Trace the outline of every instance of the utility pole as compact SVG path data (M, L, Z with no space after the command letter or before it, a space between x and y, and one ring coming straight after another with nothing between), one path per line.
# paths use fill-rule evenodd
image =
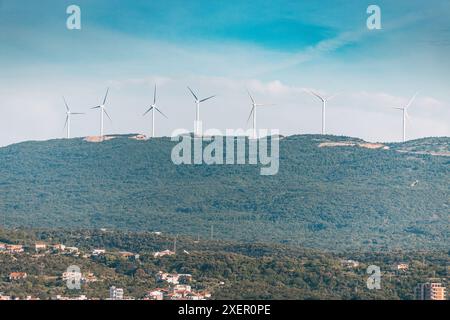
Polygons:
M175 236L174 243L174 245L173 250L175 254L176 252L177 240L178 234Z
M214 225L211 225L211 235L210 236L212 241L214 238Z

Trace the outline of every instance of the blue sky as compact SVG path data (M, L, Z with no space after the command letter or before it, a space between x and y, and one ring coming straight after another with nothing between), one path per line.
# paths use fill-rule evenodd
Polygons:
M206 128L245 128L249 108L245 90L246 86L260 99L278 105L260 113L260 127L280 129L283 134L316 133L320 130L320 109L317 102L302 91L307 87L327 94L340 93L329 107L329 133L356 136L373 141L394 141L400 138L402 117L389 106L404 103L418 90L422 91L411 111L408 133L410 138L450 135L449 123L450 19L450 2L445 0L423 1L337 1L127 1L123 0L49 1L0 0L0 96L3 115L0 119L0 145L26 140L57 138L63 135L64 113L61 96L65 95L74 109L89 112L86 116L72 124L74 135L83 136L97 133L98 115L87 110L97 104L107 86L111 87L110 113L114 120L107 129L110 133L149 132L150 119L140 117L151 98L151 89L155 82L160 88L160 102L170 119L158 119L157 134L168 135L176 128L191 128L195 111L185 86L190 85L203 95L218 94L218 98L208 104L202 114ZM66 9L72 3L81 7L82 31L66 30ZM367 7L371 4L380 5L382 15L382 30L369 31L366 27Z

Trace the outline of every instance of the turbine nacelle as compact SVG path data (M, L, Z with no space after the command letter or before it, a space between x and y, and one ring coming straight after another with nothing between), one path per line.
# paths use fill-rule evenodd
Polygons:
M64 130L67 126L67 137L69 140L70 136L70 116L73 115L81 115L85 113L73 112L71 112L70 108L64 96L63 98L66 110L66 117L65 121Z
M326 130L326 105L328 101L334 98L337 94L332 95L328 97L325 97L311 90L303 90L305 91L311 95L319 99L322 103L322 129L321 131L323 135L325 134Z
M199 99L192 89L189 86L188 88L189 90L193 96L196 103L197 104L199 104L206 101L211 99L217 96L215 95L213 95L203 99Z
M253 122L252 126L253 134L252 138L254 139L258 139L257 134L256 132L257 128L256 129L257 124L256 114L257 107L268 106L273 106L273 104L265 104L257 103L247 88L247 92L251 100L252 109L251 109L247 122L247 124L252 117L253 115Z
M408 113L408 109L409 109L416 98L419 92L420 91L416 92L406 105L402 107L391 107L394 109L401 110L403 113L403 142L407 141L406 140L406 120L409 120L410 118L410 117Z
M196 105L196 118L194 130L194 135L201 135L200 130L201 130L200 119L200 104L217 96L215 95L203 99L199 99L198 97L190 87L188 87L188 89L191 93L194 98Z
M93 109L100 109L100 121L101 119L100 128L100 136L103 137L103 129L104 125L103 118L104 114L108 117L111 122L113 121L106 110L106 107L105 107L107 99L109 92L109 87L107 90L104 98L102 104L99 105L95 107L90 108Z
M156 102L156 98L157 88L155 84L154 93L154 97L153 102L149 107L147 111L142 115L145 116L151 111L153 112L152 117L152 139L155 135L155 116L154 112L156 111L162 115L166 118L168 118L158 107Z

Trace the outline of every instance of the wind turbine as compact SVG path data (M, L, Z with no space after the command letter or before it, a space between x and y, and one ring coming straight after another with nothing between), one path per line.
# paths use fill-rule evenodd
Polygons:
M106 110L105 106L109 91L109 87L107 90L102 104L98 106L91 108L92 109L100 109L101 115L100 133L100 137L103 138L104 134L104 114L112 121L109 115Z
M67 139L70 139L70 119L71 115L81 115L85 113L83 113L71 112L71 111L67 102L66 101L65 97L63 97L64 102L66 110L66 118L64 128L68 127L67 128Z
M199 136L201 135L200 128L200 103L204 102L217 96L215 95L211 96L207 98L201 99L200 100L197 96L189 86L188 88L189 90L193 96L195 100L196 106L196 120L194 130L194 134L195 136Z
M400 107L392 107L392 108L400 110L402 110L403 116L403 142L406 142L406 121L409 116L407 112L408 109L411 105L415 99L419 92L416 92L412 98L410 100L406 106Z
M155 84L154 93L154 98L153 103L149 108L143 115L144 116L151 111L152 111L152 131L151 138L154 138L155 136L155 110L157 111L166 118L168 117L157 107L156 100L156 86Z
M320 100L322 101L322 134L323 136L326 132L326 108L327 102L336 96L336 94L328 97L328 98L322 96L311 90L308 91L308 93L316 97Z
M249 121L253 114L253 119L252 132L253 130L252 137L253 139L257 139L258 138L257 133L257 107L266 106L273 106L273 104L260 104L256 103L253 97L249 91L247 89L247 92L252 102L252 108L249 116L247 122Z

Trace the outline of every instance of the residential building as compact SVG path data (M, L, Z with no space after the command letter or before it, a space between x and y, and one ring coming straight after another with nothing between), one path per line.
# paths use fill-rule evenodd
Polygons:
M347 260L341 260L341 264L345 267L350 268L357 268L359 266L359 262L354 260L349 259Z
M75 254L75 255L79 253L79 249L76 247L65 247L66 252L67 251L71 254Z
M23 272L12 272L11 274L10 272L9 279L11 281L20 280L28 278L27 277L27 273Z
M87 273L82 277L82 281L86 283L90 283L98 281L97 280L96 276L92 273Z
M179 280L179 282L186 283L191 282L192 280L192 275L190 274L178 274Z
M190 292L191 290L191 286L187 285L183 285L179 284L180 285L175 285L173 289L175 291L185 291Z
M115 286L111 286L113 287L110 287L110 299L113 300L123 300L124 296L124 292L122 288L116 288Z
M82 275L80 272L64 272L61 277L63 281L81 280L79 281L81 281Z
M52 246L52 248L54 251L61 252L65 250L66 246L62 244L56 244Z
M36 242L35 245L35 251L38 252L42 250L46 250L47 246L45 243L41 242Z
M415 294L416 300L446 300L446 288L441 284L443 283L422 283L417 285L415 289Z
M160 252L155 252L154 255L155 258L171 255L173 255L176 253L174 252L169 250L165 250Z
M23 246L21 245L6 245L6 250L10 253L20 253L24 252Z
M52 299L55 300L88 300L87 296L83 295L81 295L77 297L66 297L59 295Z
M154 290L147 293L146 297L143 299L150 300L163 300L164 294L162 291L158 290Z
M124 258L128 258L133 257L136 255L130 252L122 251L124 252L119 252L119 255Z
M409 265L405 263L401 263L397 265L397 270L400 270L405 271L409 269Z
M104 249L94 249L92 253L92 255L97 256L101 255L106 253L106 250Z
M174 284L179 284L179 276L178 274L174 274L164 273L161 271L159 271L156 277L158 281L166 281L167 283Z

